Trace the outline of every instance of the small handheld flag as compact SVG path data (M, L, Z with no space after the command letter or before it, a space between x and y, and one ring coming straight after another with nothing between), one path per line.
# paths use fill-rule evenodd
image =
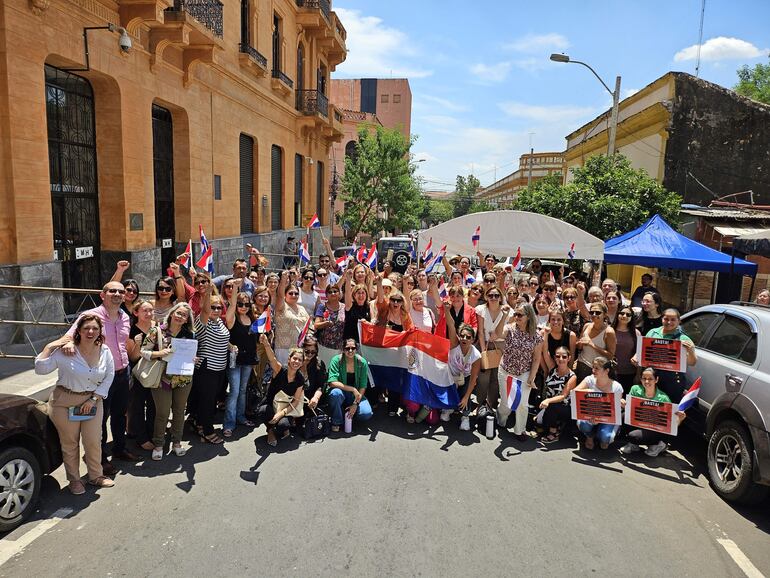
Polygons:
M365 263L368 254L365 243L363 243L361 247L358 250L356 256L357 261L361 263Z
M184 252L179 260L180 265L187 267L190 262L191 264L193 258L192 253L192 249L191 240L190 238Z
M446 251L447 247L448 246L444 245L439 252L439 253L432 258L429 263L426 263L425 270L426 274L430 274L437 265L442 259Z
M447 299L448 297L448 292L445 285L443 280L441 279L440 279L438 284L438 288L439 296L440 297L442 301Z
M569 250L567 254L567 257L570 259L574 259L575 257L575 245L576 244L572 243Z
M251 324L251 333L269 333L272 329L272 325L270 311L269 307Z
M308 248L307 242L307 238L304 238L300 244L298 252L299 257L301 262L306 264L310 263L311 259Z
M343 255L336 259L335 262L337 268L339 269L340 273L344 272L347 266L347 262L349 255L350 254L346 255Z
M514 384L513 376L508 375L506 382L507 402L513 412L520 406L522 394L521 390L522 386L522 382L517 379Z
M307 227L308 230L312 228L319 228L321 227L321 223L317 213L315 213L308 224Z
M556 281L555 278L554 274L552 270L550 270L549 273L549 280L550 282L555 284Z
M480 239L480 225L478 225L471 239L472 240L472 244L474 249L478 250L479 243Z
M521 252L520 247L518 247L516 256L515 257L512 263L511 267L513 271L517 271L517 272L522 270L521 256Z
M378 262L378 253L375 245L372 245L369 253L365 260L365 264L372 270L376 270Z
M299 333L297 341L297 347L301 347L309 331L310 326L311 322L311 318L308 319L301 331Z
M430 238L428 244L425 248L422 254L422 259L424 263L427 263L432 260L433 256L432 247L432 238Z
M196 264L200 268L207 271L212 276L214 272L213 249L207 240L201 224L199 226L199 231L203 254Z
M678 406L678 411L682 412L686 411L694 405L697 401L701 384L701 377L698 377L690 388L683 396Z

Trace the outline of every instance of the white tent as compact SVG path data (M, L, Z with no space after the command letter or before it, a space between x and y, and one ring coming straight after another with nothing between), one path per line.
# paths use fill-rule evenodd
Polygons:
M516 255L517 248L521 247L522 257L532 258L536 257L562 260L567 259L570 248L574 242L575 259L603 260L604 242L575 226L555 218L535 213L511 210L494 211L475 213L456 218L420 232L418 239L418 250L422 251L432 238L434 254L446 243L448 255L460 254L467 255L474 253L471 239L477 226L481 226L479 249L484 254L491 253L500 258Z

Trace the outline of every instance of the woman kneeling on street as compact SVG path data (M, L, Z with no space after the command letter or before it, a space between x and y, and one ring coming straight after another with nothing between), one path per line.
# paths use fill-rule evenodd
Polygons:
M628 442L619 451L624 454L630 454L640 450L641 445L647 445L645 453L651 457L656 457L661 453L666 450L667 446L664 435L655 431L644 429L634 429L627 434ZM662 390L658 389L658 374L654 368L648 367L641 373L641 385L633 385L627 395L665 403L671 403L670 398ZM685 417L685 413L677 411L676 413L680 425Z
M289 349L287 367L283 366L278 360L270 344L266 334L260 334L260 342L264 348L269 363L273 372L273 377L267 391L267 395L258 410L258 417L265 423L267 431L267 443L271 446L276 446L279 439L283 439L289 436L291 424L289 414L295 412L297 408L302 408L304 393L304 387L305 379L300 370L304 362L304 354L302 349L294 347ZM280 391L292 400L286 406L277 412L274 406L274 401Z
M592 391L596 392L622 394L623 390L622 385L610 377L610 372L614 367L614 362L602 356L598 356L593 359L592 370L592 375L587 376L575 390L582 391ZM591 420L577 420L578 429L585 435L585 448L590 450L594 448L596 438L598 438L601 449L607 449L614 440L620 426L611 424L595 423Z
M559 440L561 429L571 420L570 391L575 388L577 380L575 373L570 369L571 356L568 347L560 346L555 350L553 357L556 364L550 371L545 379L545 399L540 403L540 408L544 410L542 421L543 425L547 430L547 434L541 439L545 443L551 443Z
M343 354L336 355L330 362L328 379L329 385L329 404L332 416L332 432L338 432L343 422L343 402L347 407L346 413L351 419L356 416L363 421L370 419L372 415L372 410L368 400L364 397L368 381L368 363L361 355L357 354L356 340L346 339L343 346Z
M115 482L103 475L101 456L101 430L103 410L103 399L107 396L114 377L114 360L109 348L103 344L103 325L100 318L92 314L84 314L78 319L74 336L76 356L66 356L58 349L71 341L66 336L49 343L35 359L35 373L47 374L58 368L57 384L50 396L48 404L48 413L58 432L61 445L64 466L71 493L77 495L85 493L79 470L81 438L85 451L85 458L89 484L99 487L113 487ZM71 410L77 411L79 415L86 416L94 412L94 416L83 419L72 419Z
M459 326L459 331L455 331L453 323L448 323L447 328L450 345L449 357L448 361L450 372L456 383L460 397L458 408L461 413L460 430L465 431L470 431L470 422L469 417L471 409L470 397L476 386L481 367L481 354L473 344L476 334L474 330L470 325L463 323ZM442 421L448 421L453 410L442 410L441 415ZM450 303L445 303L447 317L449 314Z

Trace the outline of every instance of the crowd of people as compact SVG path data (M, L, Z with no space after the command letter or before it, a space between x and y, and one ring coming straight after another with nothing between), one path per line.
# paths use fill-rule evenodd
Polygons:
M60 372L50 400L51 418L59 433L70 492L81 495L85 490L80 473L80 442L84 447L88 483L101 487L114 486L115 461L161 460L186 454L185 427L204 443L223 444L239 429L265 431L270 447L298 431L304 418L321 410L331 417L331 432L339 432L346 420L366 421L379 406L393 419L470 430L493 415L499 429L512 428L516 439L548 444L578 432L586 449L605 449L615 442L620 426L571 420L570 393L574 390L614 392L661 401L677 401L682 396L684 373L640 367L636 358L637 342L643 335L682 341L689 366L696 363L694 343L682 332L678 310L664 307L649 275L628 300L611 278L593 286L582 272L565 270L545 271L537 258L523 272L509 269L493 255L477 254L480 267L474 270L470 256L443 257L444 274L431 273L411 262L404 274L393 272L393 264L385 260L381 272L356 261L352 254L340 267L335 259L327 239L316 263L300 267L287 260L283 269L267 272L267 259L251 246L233 264L231 274L214 277L183 265L183 255L155 282L151 299L142 298L137 281L123 278L130 263L119 261L114 277L102 287L100 307L82 313L66 335L48 344L35 360L38 373ZM359 323L371 323L395 332L416 331L438 334L449 341L448 364L460 401L454 409L427 407L388 390L387 383L371 383L368 363L359 345ZM174 338L195 339L198 343L193 375L169 375L164 368L153 387L142 386L134 370L141 362L167 358ZM647 455L656 456L667 448L667 437L647 430L631 430L620 452L629 453L646 446ZM513 410L508 397L511 378L521 383L520 401ZM268 312L270 331L254 330ZM109 424L113 444L107 445Z

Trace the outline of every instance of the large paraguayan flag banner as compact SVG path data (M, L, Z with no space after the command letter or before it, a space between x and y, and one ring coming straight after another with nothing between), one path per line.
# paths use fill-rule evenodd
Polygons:
M459 395L448 366L449 341L445 338L414 329L406 332L397 332L365 322L359 322L359 330L362 356L368 361L374 386L402 395L405 399L437 409L455 409L459 402Z

